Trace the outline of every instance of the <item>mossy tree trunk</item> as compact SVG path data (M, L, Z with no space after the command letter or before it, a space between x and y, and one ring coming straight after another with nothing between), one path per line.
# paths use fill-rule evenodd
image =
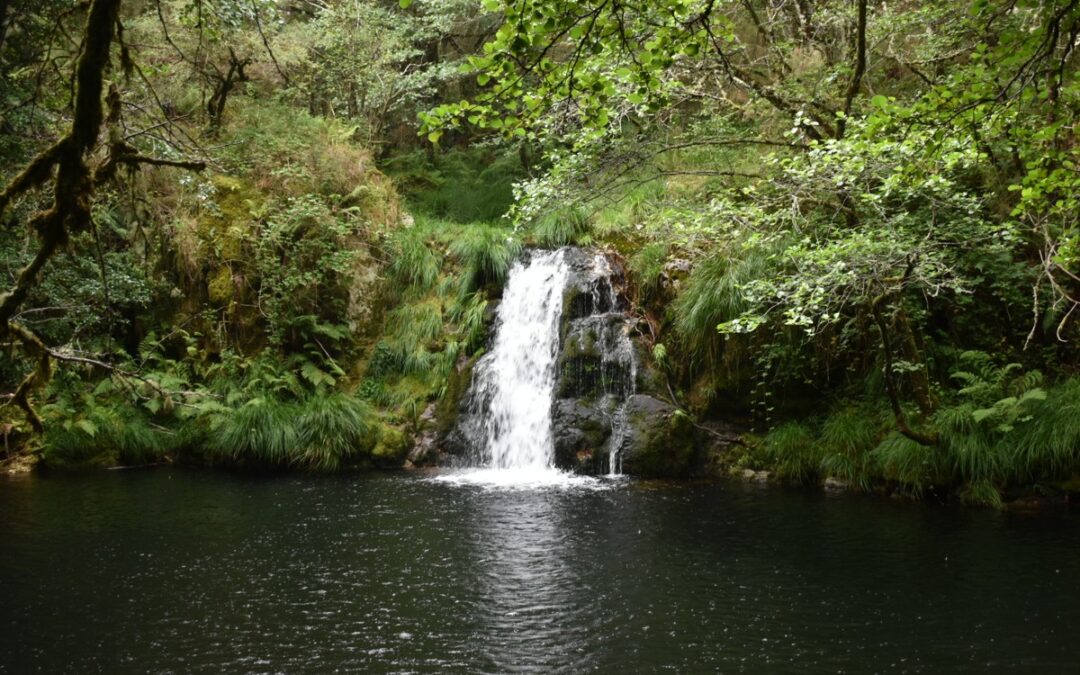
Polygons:
M71 127L66 135L37 155L0 193L0 214L18 197L53 180L52 203L49 208L32 215L26 226L38 235L39 247L31 262L20 271L13 286L0 297L0 340L19 344L37 366L22 380L9 401L24 411L30 425L37 432L43 431L43 422L31 403L30 395L48 381L54 359L89 362L76 357L69 358L51 349L29 328L15 321L16 314L29 295L43 269L52 256L67 243L71 234L87 230L91 225L91 202L96 186L113 178L120 163L132 166L147 164L179 166L199 170L203 163L161 160L141 155L118 135L108 143L108 155L93 170L87 160L97 144L105 118L105 75L111 60L111 48L121 27L119 21L120 0L92 0L83 34L82 51L77 64L74 85L74 108ZM119 95L114 88L109 91L110 124L119 122Z
M49 350L31 330L12 321L16 312L26 298L48 260L67 242L69 234L86 229L90 223L90 201L94 181L85 159L96 143L104 117L102 100L105 68L108 64L121 0L93 0L85 27L83 50L76 70L74 118L69 133L38 156L9 184L0 197L0 209L21 194L47 181L55 170L52 207L33 215L28 225L40 238L39 248L33 259L19 274L13 287L0 298L0 338L10 338L20 343L28 355L37 360L38 366L23 379L11 401L23 409L32 427L39 433L44 425L28 399L31 393L47 381L51 364Z

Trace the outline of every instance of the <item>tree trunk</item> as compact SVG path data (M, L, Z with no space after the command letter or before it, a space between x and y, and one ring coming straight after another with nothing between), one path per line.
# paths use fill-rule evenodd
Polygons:
M902 435L922 445L933 446L937 443L936 437L924 435L912 429L908 422L901 403L899 391L895 380L893 348L889 327L884 317L882 306L887 300L887 296L882 295L875 299L871 304L871 311L878 329L881 342L883 359L883 374L886 391L898 430Z

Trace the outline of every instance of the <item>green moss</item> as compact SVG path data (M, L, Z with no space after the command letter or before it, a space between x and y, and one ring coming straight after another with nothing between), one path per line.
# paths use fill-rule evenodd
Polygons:
M656 424L642 415L632 416L629 422L636 428L645 430L644 443L633 456L633 474L645 477L659 478L672 477L686 477L693 471L697 457L697 434L692 420L683 412L677 410L668 415L662 424Z
M408 451L410 445L408 436L399 429L389 426L382 426L379 432L379 439L371 453L373 458L380 464L400 465Z
M251 235L251 226L254 216L263 209L267 198L255 186L243 179L221 175L214 175L211 180L214 187L214 209L208 211L199 219L198 230L199 236L205 249L204 254L220 261L238 260L244 257L245 244Z
M210 279L207 285L209 300L217 305L226 305L233 299L234 289L233 278L231 270L228 266L222 266L213 275Z
M460 406L471 382L473 370L482 353L478 353L466 361L460 369L454 368L447 379L446 388L436 407L436 416L438 424L438 434L443 435L448 433L456 426L460 412Z

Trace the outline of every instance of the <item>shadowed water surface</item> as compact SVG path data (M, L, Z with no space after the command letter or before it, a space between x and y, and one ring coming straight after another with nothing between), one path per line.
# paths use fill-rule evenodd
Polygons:
M248 477L165 469L0 481L0 670L8 672L546 672L957 672L973 670L1075 672L1080 662L1080 518L1067 515L1020 519L989 512L904 505L879 500L719 485L575 482L522 489L415 477Z

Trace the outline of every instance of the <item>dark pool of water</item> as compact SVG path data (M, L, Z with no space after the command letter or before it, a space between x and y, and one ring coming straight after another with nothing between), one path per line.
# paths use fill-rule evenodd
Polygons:
M166 469L0 481L0 669L9 672L567 672L938 672L985 671L1076 672L1080 667L1080 516L1019 518L983 511L913 506L872 499L723 485L622 483L608 489L509 491L431 482L414 476L354 477L253 477Z

